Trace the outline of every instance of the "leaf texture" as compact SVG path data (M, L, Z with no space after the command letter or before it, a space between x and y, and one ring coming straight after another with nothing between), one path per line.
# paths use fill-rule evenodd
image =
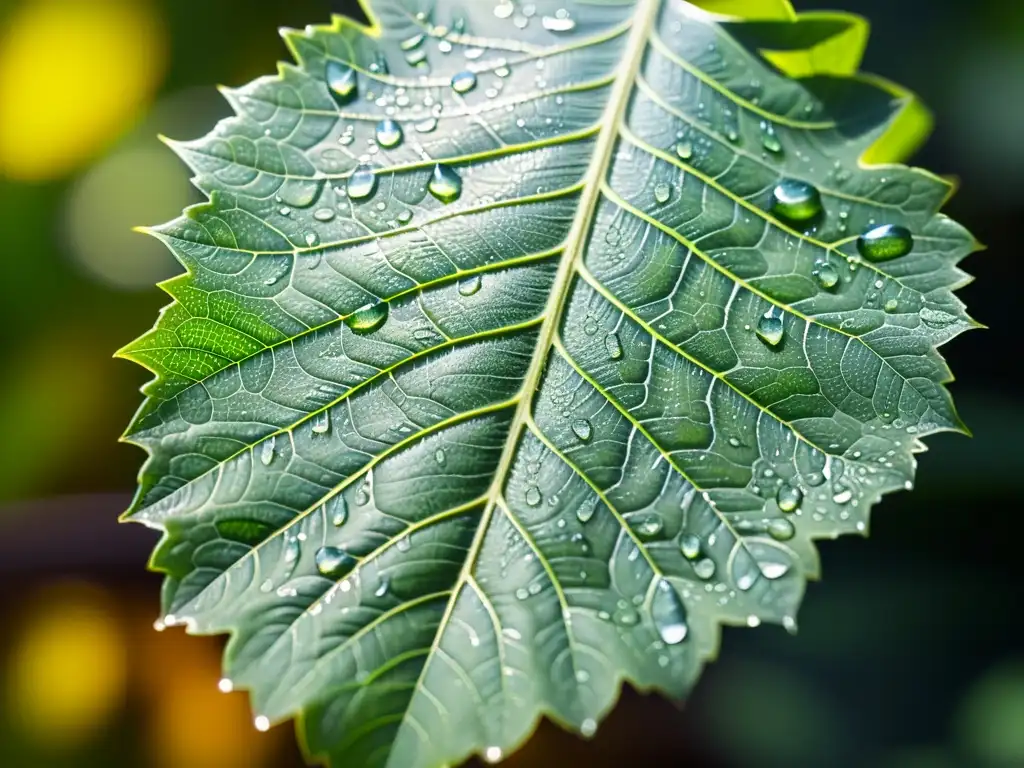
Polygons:
M819 571L813 539L866 530L869 509L884 493L911 486L921 436L962 427L944 385L952 378L935 348L974 325L952 292L967 280L956 264L977 247L967 231L938 212L951 188L925 171L864 161L891 160L918 142L928 122L909 94L883 81L854 74L867 36L864 21L841 14L795 15L787 2L707 2L711 11L755 16L742 22L678 0L538 0L534 14L511 0L373 0L370 29L346 19L283 34L298 63L225 95L238 112L202 140L172 144L210 200L154 231L188 270L162 286L174 299L152 330L121 352L157 374L125 438L150 452L128 518L165 532L151 565L166 574L163 621L200 633L230 633L224 674L232 687L250 690L260 728L296 716L310 756L340 766L444 766L477 753L494 762L523 744L542 715L589 736L614 704L623 681L680 698L716 650L721 625L794 624L805 582ZM911 252L883 261L858 244L859 234L882 225L903 226L914 235ZM786 204L786 189L804 192L804 209Z

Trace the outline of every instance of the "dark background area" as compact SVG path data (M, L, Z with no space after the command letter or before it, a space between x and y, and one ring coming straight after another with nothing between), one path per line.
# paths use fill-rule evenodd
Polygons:
M152 284L179 271L160 245L127 229L170 219L196 199L185 170L154 135L195 138L228 113L213 84L239 85L272 69L287 54L273 30L327 20L331 11L352 11L353 3L304 0L0 0L0 426L0 766L285 766L301 764L288 726L257 735L244 696L218 693L220 640L153 631L160 578L143 570L156 534L140 527L116 525L144 456L116 439L139 403L145 371L110 355L150 326L168 298ZM914 493L891 496L875 510L870 538L821 543L825 582L809 587L796 637L774 627L725 631L720 659L707 668L692 698L681 706L626 690L619 708L589 743L546 725L510 765L865 766L920 768L1024 766L1024 644L1020 635L1024 562L1018 516L1024 460L1024 403L1017 377L1024 319L1019 292L1020 231L1024 215L1024 1L794 0L798 10L839 7L871 18L874 30L864 67L916 90L934 111L938 128L913 163L959 177L963 187L946 209L990 248L964 263L978 281L960 292L976 318L991 328L959 339L942 350L959 380L951 387L974 439L942 434L930 440Z

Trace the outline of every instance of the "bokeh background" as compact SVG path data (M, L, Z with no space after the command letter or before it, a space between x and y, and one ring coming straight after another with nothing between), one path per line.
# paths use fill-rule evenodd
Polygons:
M203 134L228 110L213 85L237 85L270 71L285 52L273 30L320 21L355 4L316 0L0 0L0 429L0 765L220 768L300 765L289 727L256 734L244 695L218 693L220 639L187 638L181 631L155 632L159 579L143 570L154 533L114 522L129 500L142 453L115 440L137 406L146 372L110 354L149 327L167 298L153 284L179 270L157 241L131 233L130 226L166 221L198 198L183 167L155 134L187 139ZM874 33L864 68L904 83L921 94L937 115L938 129L915 162L962 179L962 190L947 209L991 248L966 264L979 279L961 294L989 330L959 339L944 350L958 378L953 391L976 437L938 436L922 459L917 491L888 498L877 510L871 538L822 544L826 584L810 586L796 638L776 628L726 631L721 655L684 706L627 691L619 708L592 742L584 742L546 725L511 765L864 766L919 768L1024 766L1024 652L1019 615L1024 609L1024 565L1020 493L1024 464L1024 400L1018 378L1024 311L1019 293L1024 190L1024 3L1017 0L835 0L873 20ZM795 0L798 10L829 7L816 0Z

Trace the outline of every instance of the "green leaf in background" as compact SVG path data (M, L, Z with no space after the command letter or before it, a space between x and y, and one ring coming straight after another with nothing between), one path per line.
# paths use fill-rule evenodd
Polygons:
M477 753L494 762L522 745L542 715L588 736L613 706L623 682L683 697L717 647L721 625L792 625L806 581L819 571L813 539L866 530L869 509L884 493L911 486L921 436L962 427L943 384L951 377L936 348L973 324L952 292L967 280L955 264L976 247L968 232L938 213L950 185L923 170L864 164L867 152L890 161L927 128L908 93L854 73L866 36L864 23L844 15L799 17L783 2L709 2L715 11L752 13L759 21L737 22L677 0L554 0L525 5L509 0L375 0L368 29L347 20L284 35L298 63L226 95L238 113L201 141L173 144L211 200L155 231L189 271L163 286L175 300L153 330L121 352L158 374L126 438L150 452L130 518L166 532L151 565L166 574L163 621L200 633L231 633L222 688L250 690L259 728L296 716L310 755L336 765L443 766Z

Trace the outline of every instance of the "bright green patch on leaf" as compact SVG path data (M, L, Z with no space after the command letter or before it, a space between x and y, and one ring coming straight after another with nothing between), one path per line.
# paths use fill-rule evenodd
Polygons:
M150 452L129 518L166 532L151 565L166 574L163 620L203 634L229 632L224 687L250 690L259 728L296 716L310 755L337 765L442 767L476 753L495 761L523 744L542 715L588 736L613 706L622 683L683 697L717 647L721 625L792 625L806 582L819 571L813 539L866 531L869 509L885 493L911 486L920 437L962 427L944 385L952 377L935 349L974 324L952 292L968 279L955 265L976 248L967 231L938 212L950 185L924 170L868 165L865 158L892 160L908 146L911 95L853 73L863 48L865 25L844 15L798 16L783 2L705 2L722 14L755 9L756 23L714 16L680 0L539 1L532 17L513 1L375 0L369 30L344 19L284 36L298 63L226 95L238 113L202 140L173 144L211 200L155 231L189 271L163 286L174 299L153 330L121 352L158 374L126 438Z

